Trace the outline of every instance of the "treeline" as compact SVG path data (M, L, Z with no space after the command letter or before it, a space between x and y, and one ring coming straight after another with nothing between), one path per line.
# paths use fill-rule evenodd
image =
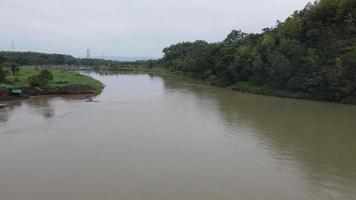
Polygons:
M51 54L32 52L8 52L2 51L0 54L0 82L7 82L6 77L11 72L11 68L21 66L44 66L49 65L59 66L63 65L76 66L88 66L94 69L116 69L125 68L140 67L142 66L147 62L143 61L129 62L121 61L117 61L98 59L94 59L76 58L72 56L68 55L58 54Z
M92 66L107 65L122 64L126 64L129 62L109 61L111 60L96 59L76 58L72 56L68 55L60 54L51 54L32 52L6 52L2 51L4 52L0 52L0 60L3 60L8 63L13 63L19 65L81 65Z
M273 93L277 95L317 99L349 103L356 103L356 0L322 0L307 4L302 11L296 11L282 23L278 21L275 28L265 28L261 34L249 34L234 30L222 42L214 43L208 43L204 41L186 42L173 45L163 50L164 55L161 64L170 70L188 72L219 85L235 87L236 89L262 93Z

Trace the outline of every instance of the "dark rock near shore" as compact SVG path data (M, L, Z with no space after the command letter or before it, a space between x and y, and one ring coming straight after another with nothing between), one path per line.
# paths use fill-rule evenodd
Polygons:
M83 85L68 85L70 86L66 86L50 92L54 94L72 94L70 95L77 94L93 94L95 93L95 89L89 86Z
M95 93L95 89L92 88L92 87L84 85L68 85L70 86L66 86L56 89L42 89L37 87L33 87L25 88L23 90L24 94L31 96L48 95L67 95L86 94L93 94Z
M43 89L36 87L27 87L29 88L24 88L23 91L23 93L30 96L34 96L45 95L46 93L47 92Z

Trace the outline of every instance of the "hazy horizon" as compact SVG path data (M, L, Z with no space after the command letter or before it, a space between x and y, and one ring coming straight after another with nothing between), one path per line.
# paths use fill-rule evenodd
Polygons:
M273 0L269 1L255 0L244 1L240 0L221 0L212 2L207 0L154 0L150 1L136 0L77 0L73 1L65 0L55 0L51 1L39 0L0 0L1 5L0 12L0 24L2 28L0 35L0 51L8 51L12 49L10 42L14 41L16 51L29 51L70 54L76 57L85 57L87 47L91 50L92 57L110 56L133 57L147 57L152 58L161 57L163 48L175 43L184 41L205 40L209 42L221 41L233 29L240 29L246 33L260 32L262 28L275 26L277 20L282 21L289 16L296 10L300 10L307 4L308 0Z

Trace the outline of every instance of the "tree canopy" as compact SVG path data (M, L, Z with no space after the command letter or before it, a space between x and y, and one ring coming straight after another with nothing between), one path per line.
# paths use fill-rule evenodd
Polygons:
M201 78L208 79L219 85L235 85L241 83L247 83L262 86L267 86L276 90L302 94L309 98L346 102L355 100L356 94L356 0L322 0L307 4L303 10L295 12L283 22L278 21L276 27L263 29L262 34L248 34L241 31L233 30L222 42L208 43L204 41L186 42L173 45L163 50L164 56L161 63L170 70L176 70L193 73Z
M0 57L0 83L2 82L6 82L6 74L7 72L4 68L4 63L6 62L6 58L1 56Z

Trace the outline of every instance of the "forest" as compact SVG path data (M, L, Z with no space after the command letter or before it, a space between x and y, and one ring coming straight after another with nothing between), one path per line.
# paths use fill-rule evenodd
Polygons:
M301 98L315 99L348 103L356 103L356 0L322 0L307 4L303 10L296 11L283 22L277 21L276 27L265 28L262 33L246 33L234 29L222 42L210 43L200 40L193 42L184 42L167 47L163 51L164 55L160 64L169 70L190 73L199 78L208 80L213 84L248 92L261 93Z

